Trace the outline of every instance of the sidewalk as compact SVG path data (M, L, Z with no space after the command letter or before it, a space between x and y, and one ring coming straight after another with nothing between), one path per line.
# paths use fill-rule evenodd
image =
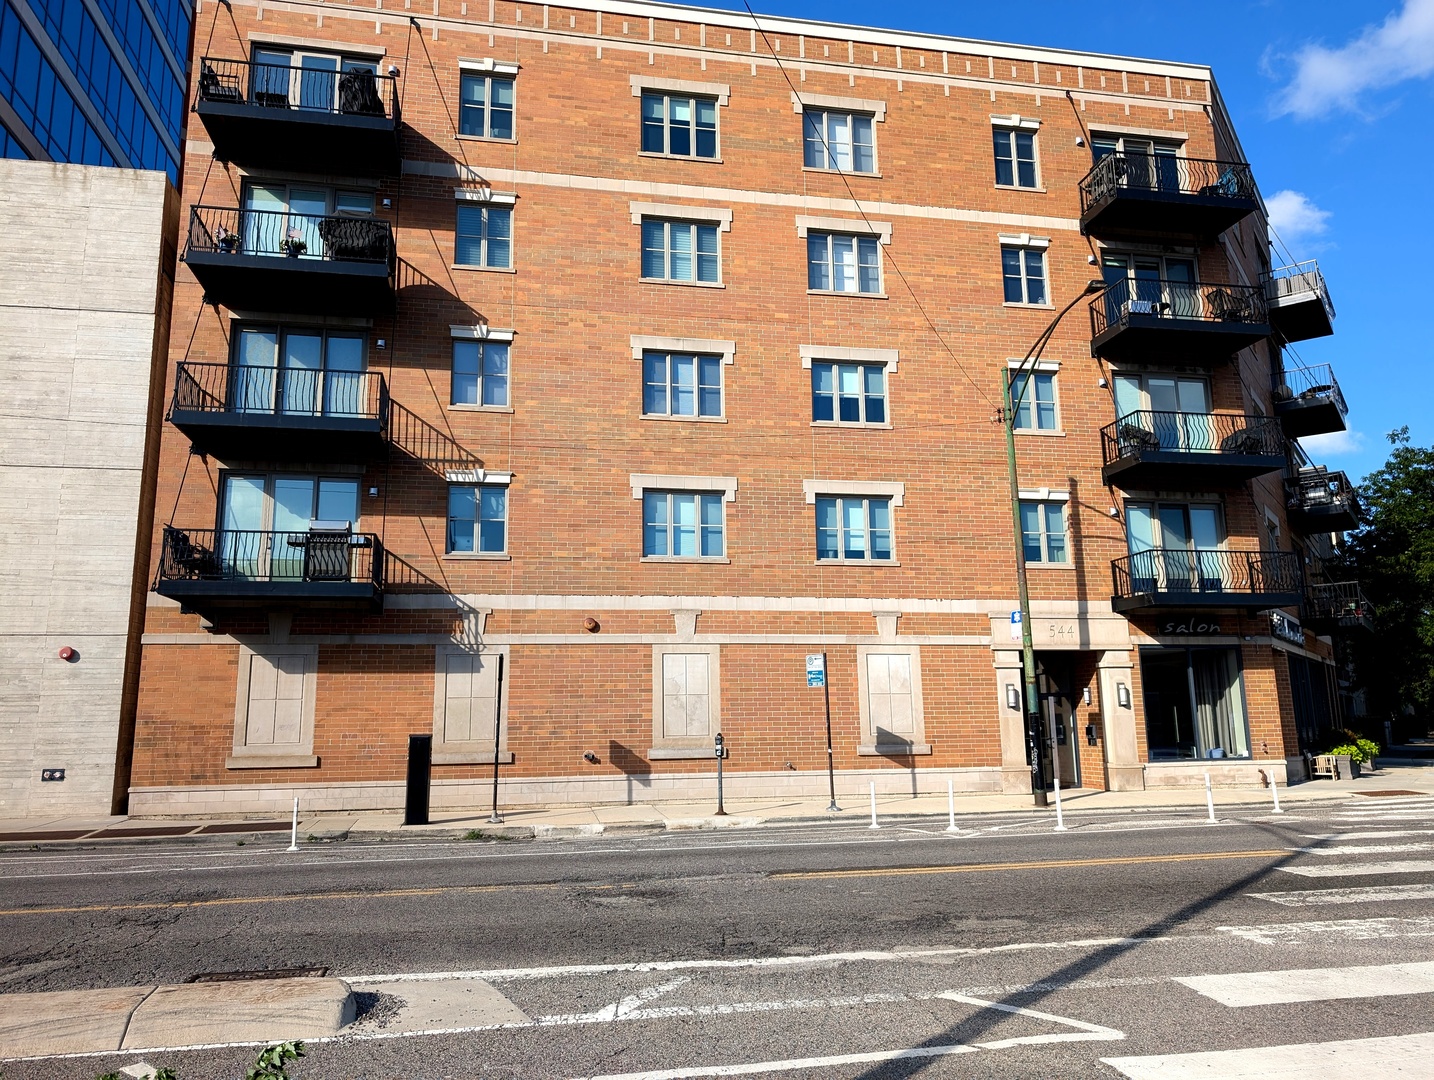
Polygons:
M490 810L436 811L427 826L404 826L401 811L301 814L298 833L301 840L429 838L434 839L539 839L792 824L829 821L868 822L872 806L867 792L838 790L839 813L830 813L827 798L796 800L726 800L727 816L715 816L715 797L709 802L673 802L545 808L500 808L502 824L490 823ZM0 819L0 846L229 835L241 838L258 833L287 833L291 821L162 821L115 817ZM1314 780L1279 790L1281 805L1287 808L1386 793L1434 795L1434 760L1381 758L1378 770L1349 781ZM1204 790L1184 788L1118 792L1079 789L1062 793L1063 811L1076 816L1091 812L1167 812L1196 815L1205 813ZM1054 805L1036 809L1029 794L958 794L953 801L957 819L974 815L1005 814L1035 818L1054 816ZM879 822L945 821L949 803L944 793L876 797ZM1269 789L1253 788L1216 788L1213 794L1216 807L1272 807Z

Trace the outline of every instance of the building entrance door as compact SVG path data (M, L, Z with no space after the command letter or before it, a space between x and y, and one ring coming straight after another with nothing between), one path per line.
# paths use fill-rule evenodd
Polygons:
M1044 736L1042 746L1044 772L1051 787L1058 776L1063 790L1080 786L1079 759L1076 746L1074 724L1075 718L1071 687L1072 677L1070 660L1062 655L1049 653L1037 655L1037 682Z

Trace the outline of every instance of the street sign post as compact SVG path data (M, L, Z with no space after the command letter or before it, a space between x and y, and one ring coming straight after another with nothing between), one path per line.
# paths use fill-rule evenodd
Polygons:
M806 655L806 675L808 688L819 686L823 689L826 730L826 749L828 764L830 800L828 812L839 812L840 808L835 800L834 770L834 757L832 737L829 690L826 675L826 657L824 653Z

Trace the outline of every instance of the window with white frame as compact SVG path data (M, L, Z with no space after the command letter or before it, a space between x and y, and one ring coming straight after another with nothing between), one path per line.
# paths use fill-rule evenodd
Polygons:
M719 418L723 412L722 387L723 358L719 356L687 354L645 350L643 354L643 415L700 418Z
M1047 295L1045 245L1022 244L1003 241L1000 248L1005 303L1017 304L1047 305Z
M506 407L509 403L509 342L466 339L455 339L453 343L450 403L454 405L473 406Z
M809 278L808 287L811 291L876 294L881 293L881 274L878 237L810 231L807 236Z
M841 363L814 359L811 363L812 381L812 417L814 422L859 425L886 424L887 418L886 364L882 363Z
M651 490L643 492L643 558L721 558L725 556L724 496L720 493Z
M460 200L456 207L455 263L459 265L495 269L513 269L512 236L513 207L511 203L485 202Z
M641 93L641 152L713 160L718 156L718 141L717 124L718 98L646 90Z
M447 549L448 554L505 554L507 550L508 494L507 485L495 484L450 483L448 504Z
M1064 499L1030 499L1022 498L1019 503L1024 557L1027 564L1064 565L1069 563L1066 523L1066 503Z
M1058 419L1056 403L1056 375L1054 371L1037 371L1014 374L1012 379L1011 394L1014 412L1014 428L1019 431L1053 431L1058 429Z
M700 759L711 758L713 753L712 738L721 727L720 694L720 647L713 645L674 644L653 646L653 747L649 755L657 760L681 758Z
M683 221L644 217L641 226L642 246L641 275L643 279L694 283L715 284L720 282L719 225L693 221Z
M227 768L280 767L311 767L319 764L312 751L317 650L316 646L266 647L260 652L241 645L232 754L227 763Z
M475 137L512 140L514 131L514 93L515 81L510 74L465 70L460 73L460 134Z
M993 140L996 184L1000 186L1033 189L1038 187L1036 151L1036 132L1033 127L1027 127L1017 122L1008 127L1004 123L993 126Z
M440 764L492 764L496 750L499 763L512 763L513 755L508 746L508 722L507 695L499 693L498 663L510 660L508 646L485 645L480 648L457 644L436 646L433 761Z
M817 560L853 562L888 561L893 560L893 535L890 497L846 495L842 496L821 496L815 499Z
M828 109L807 108L803 111L804 165L809 168L873 174L876 170L873 115L869 114Z
M864 755L895 755L931 754L931 748L925 738L919 646L880 645L857 647L861 731L858 753Z

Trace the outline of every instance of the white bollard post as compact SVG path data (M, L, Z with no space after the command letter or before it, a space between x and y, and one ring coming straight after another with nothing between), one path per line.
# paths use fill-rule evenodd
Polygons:
M946 831L952 833L960 831L956 824L954 809L954 782L948 778L948 825Z
M1054 831L1066 831L1066 827L1063 823L1063 815L1061 799L1061 782L1058 775L1054 779L1055 806L1057 823Z
M299 849L297 843L297 820L299 800L296 795L293 805L293 814L291 832L291 843L287 850L289 852L297 852Z
M1208 818L1206 824L1213 825L1217 824L1215 813L1210 773L1206 770L1205 775L1205 785L1207 798Z
M875 786L874 781L870 783L870 797L871 819L870 829L878 829Z
M1277 814L1283 813L1279 803L1277 779L1272 768L1270 774L1270 784L1273 801L1273 808L1272 813Z

